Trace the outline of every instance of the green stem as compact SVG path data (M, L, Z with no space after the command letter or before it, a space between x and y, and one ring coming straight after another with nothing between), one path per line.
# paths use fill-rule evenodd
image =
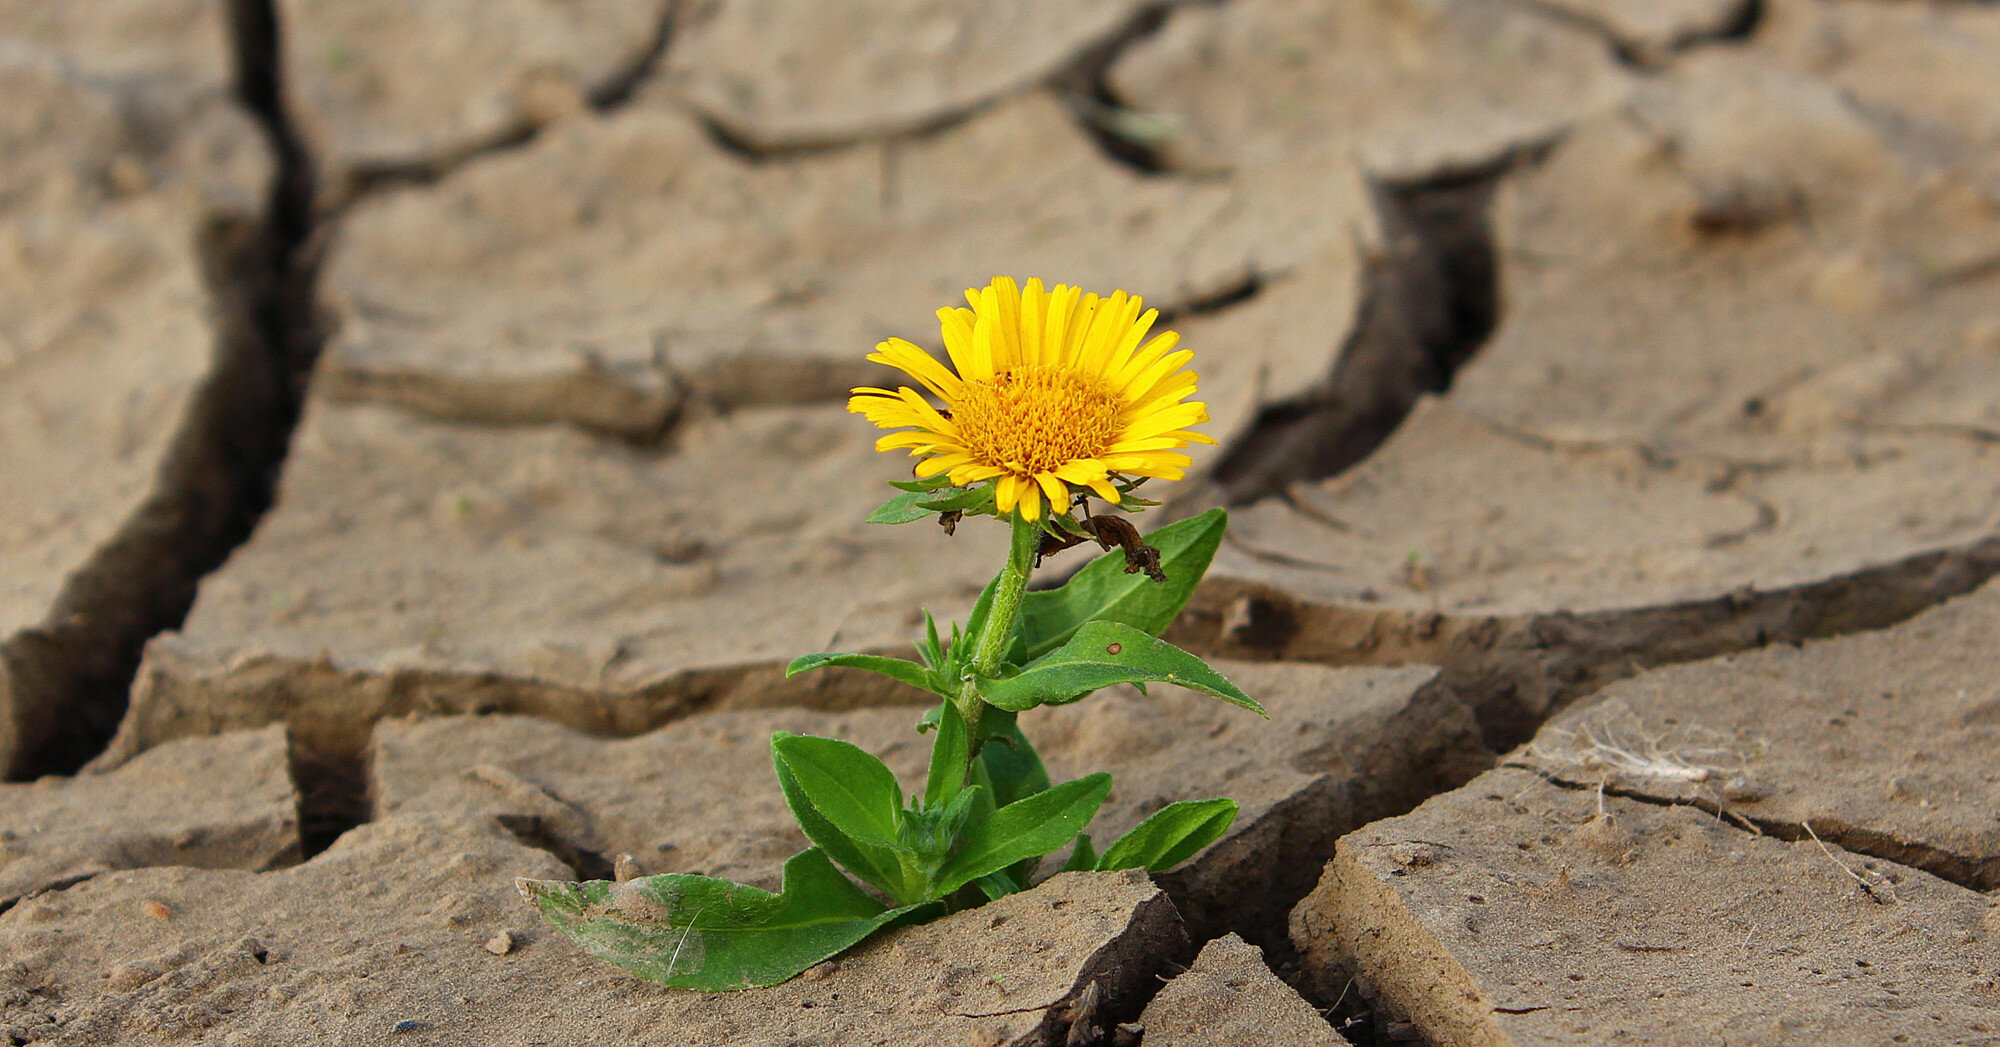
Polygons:
M1023 519L1017 511L1011 517L1012 531L1009 557L995 585L994 596L980 634L967 639L973 644L973 654L969 668L978 677L993 677L997 674L1012 639L1029 578L1041 540L1042 530L1038 523ZM956 702L973 742L967 749L966 782L971 780L973 760L977 760L983 705L975 679L968 679L963 685Z

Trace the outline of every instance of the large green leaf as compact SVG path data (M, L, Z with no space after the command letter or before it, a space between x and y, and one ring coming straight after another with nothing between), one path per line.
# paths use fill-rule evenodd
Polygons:
M1185 861L1222 836L1239 812L1237 802L1227 799L1176 802L1156 812L1110 845L1096 861L1095 868L1102 870L1141 868L1156 872L1166 871Z
M933 893L943 896L963 885L1027 859L1042 856L1069 842L1086 826L1111 789L1111 775L1101 772L1057 785L969 822L961 838L959 850L938 870Z
M516 884L550 921L586 952L645 979L675 988L714 991L778 984L860 942L875 930L925 906L886 907L843 877L816 847L787 861L779 894L714 878L682 874L655 875L622 883L519 880Z
M1195 656L1131 626L1114 622L1090 622L1079 628L1065 645L1029 664L1012 677L980 681L981 697L997 707L1018 712L1044 704L1061 704L1074 701L1098 689L1120 683L1167 682L1209 694L1264 714L1259 704Z
M844 815L870 839L857 839L823 812L813 793L795 772L794 761L786 758L780 747L789 740L805 738L780 732L772 738L774 770L787 803L807 838L851 873L902 902L915 902L922 888L910 880L899 844L894 821L900 809L900 789L887 769L862 771L863 783L838 789L827 788L825 767L815 763L815 780L828 803L856 808ZM885 794L891 807L886 833L878 810ZM791 746L795 753L803 749L807 757L824 755L805 746ZM851 793L851 800L823 794ZM887 790L882 788L881 775L888 774Z
M847 653L816 653L795 658L786 668L786 678L831 665L856 668L886 676L942 697L950 697L949 693L940 689L935 675L923 665L903 659L874 655Z
M1124 553L1117 549L1095 558L1060 588L1027 592L1023 603L1022 642L1018 660L1036 659L1067 642L1083 623L1093 621L1120 622L1156 636L1164 631L1187 603L1207 569L1226 530L1227 512L1218 508L1159 529L1144 537L1159 552L1167 581L1154 583L1144 573L1126 573Z

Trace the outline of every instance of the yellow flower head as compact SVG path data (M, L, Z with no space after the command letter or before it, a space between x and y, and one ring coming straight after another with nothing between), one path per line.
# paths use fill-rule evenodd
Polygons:
M1186 400L1197 391L1197 374L1183 368L1193 353L1176 349L1178 334L1166 331L1141 344L1159 314L1122 290L1104 299L1064 284L1045 291L1039 278L1021 288L1009 277L966 291L971 308L940 308L943 343L953 365L949 370L923 349L903 339L884 340L867 359L904 370L946 405L940 412L914 389L855 388L848 407L883 429L908 429L878 439L877 449L909 448L919 479L945 474L958 487L995 479L995 507L1004 516L1017 508L1024 519L1039 520L1044 495L1053 515L1069 513L1073 486L1089 489L1115 505L1121 498L1115 479L1147 477L1178 481L1192 460L1179 449L1216 440L1187 428L1208 420L1205 403Z

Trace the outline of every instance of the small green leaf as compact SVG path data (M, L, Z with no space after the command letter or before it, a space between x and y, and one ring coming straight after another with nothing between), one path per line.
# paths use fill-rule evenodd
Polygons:
M1259 704L1195 656L1131 626L1114 622L1091 622L1078 629L1067 644L1029 664L1013 677L981 681L981 697L997 707L1018 712L1044 704L1062 704L1074 701L1098 689L1118 683L1166 682L1210 694L1264 715Z
M842 666L860 669L889 677L931 693L939 693L936 676L923 665L903 659L874 655L847 653L816 653L794 659L786 669L786 678L828 666Z
M911 857L909 878L913 881L927 878L956 848L962 828L982 809L990 809L990 800L981 801L986 790L977 783L956 792L948 801L936 806L915 806L904 811L899 824L899 841Z
M936 510L923 507L921 503L936 496L930 491L904 491L891 498L869 514L865 522L877 524L901 524L913 522L934 514Z
M968 642L953 644L951 663L954 672L963 670L973 644L970 639L983 635L985 621L989 616L1000 578L997 574L984 588L976 600L966 619L963 634ZM1018 646L1018 623L1016 641Z
M1227 799L1176 802L1157 811L1114 842L1096 862L1096 868L1107 871L1142 867L1155 873L1165 871L1185 861L1222 836L1233 822L1239 808L1235 801Z
M1088 823L1111 789L1111 775L1101 772L1057 785L970 822L961 837L959 850L939 869L933 893L941 896L984 876L999 872L1019 861L1047 854L1073 839Z
M932 492L942 488L953 486L945 475L937 475L932 477L920 480L900 481L888 481L889 485L899 490L909 492Z
M887 833L881 838L866 841L857 839L837 825L829 814L824 813L779 748L788 741L804 737L778 732L772 740L774 770L787 803L808 839L851 873L904 903L919 900L917 887L907 881L894 821L900 812L900 791L893 778L872 756L861 753L881 771L862 771L863 783L826 791L855 793L856 789L869 799L854 798L852 806L861 810L848 816L851 820L873 828L865 831L875 837L883 822L879 809L884 802L890 805ZM886 800L880 778L888 773ZM824 755L808 746L807 758ZM825 789L825 772L814 778ZM815 765L822 773L826 768Z
M779 733L772 738L773 757L792 773L810 804L850 837L860 842L895 847L898 818L904 799L895 775L875 756L843 740Z
M977 878L974 883L989 901L994 901L1011 894L1020 892L1023 888L1006 870Z
M926 668L935 671L944 665L944 648L941 642L935 619L926 608L923 612L926 627L924 641L918 648ZM934 671L930 676L935 677Z
M942 702L924 796L924 805L931 808L939 807L956 795L965 784L965 773L970 746L965 721L953 702Z
M981 484L967 489L946 485L933 488L906 488L873 511L866 520L871 523L888 524L908 523L942 512L955 511L976 514L993 512L994 506L993 484Z
M969 488L943 490L926 496L918 503L927 510L934 512L956 511L972 514L991 512L994 507L994 488L992 484L982 484Z
M1089 871L1097 868L1097 857L1089 834L1085 831L1077 836L1073 852L1061 871Z
M1021 731L1015 713L995 708L985 712L982 718L982 728L986 738L979 754L997 806L1005 806L1047 789L1050 784L1049 776L1033 745Z
M779 894L704 876L669 874L638 878L624 883L517 880L517 886L553 924L589 954L647 980L676 988L713 991L775 985L854 945L879 928L924 908L943 909L934 903L889 909L841 876L820 849L809 849L787 861Z
M1216 552L1227 525L1227 512L1218 508L1159 529L1144 537L1159 552L1167 580L1156 584L1143 573L1126 574L1123 552L1117 549L1095 558L1059 588L1026 593L1022 610L1023 661L1039 657L1067 642L1083 622L1116 621L1156 635L1163 632L1189 600Z

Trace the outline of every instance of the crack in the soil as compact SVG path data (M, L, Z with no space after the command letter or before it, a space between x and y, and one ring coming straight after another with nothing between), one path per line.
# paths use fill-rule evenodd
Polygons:
M518 124L504 129L482 141L473 141L426 159L374 164L348 171L330 199L319 206L333 215L347 210L366 197L395 188L434 185L472 162L532 144L540 135L549 122L524 116ZM585 94L584 101L593 113L613 113L629 104L656 73L671 45L682 11L681 3L667 4L644 48L631 63ZM231 0L236 5L268 6L269 0Z
M268 0L236 0L229 7L236 95L259 122L278 164L264 219L210 218L194 244L218 335L211 368L160 466L154 494L63 588L49 623L8 655L7 673L22 696L44 696L21 724L22 749L0 773L19 778L74 772L105 746L119 725L146 640L185 621L200 579L223 563L268 507L298 409L300 384L317 346L301 290L312 278L308 260L310 167L277 108L274 47L276 31Z
M1334 476L1357 464L1385 442L1424 394L1446 391L1456 373L1486 341L1499 322L1498 261L1487 209L1515 156L1485 169L1416 182L1376 184L1374 194L1388 249L1367 263L1359 315L1333 370L1317 388L1295 400L1265 407L1246 433L1227 447L1212 472L1213 497L1226 504L1241 505L1280 493L1291 483Z
M1517 5L1555 22L1573 27L1598 37L1620 65L1639 72L1651 72L1661 70L1676 56L1704 46L1742 41L1755 33L1766 15L1764 0L1739 0L1727 19L1712 28L1685 31L1651 49L1636 41L1622 37L1607 19L1548 0L1511 0Z
M1924 872L1969 890L1984 892L2000 889L2000 862L1963 855L1914 841L1898 840L1886 833L1832 819L1809 818L1804 821L1785 820L1751 814L1719 797L1696 795L1686 799L1662 797L1608 781L1587 781L1554 773L1529 761L1505 760L1500 766L1527 771L1549 784L1573 792L1598 792L1657 807L1690 807L1707 813L1743 832L1793 842L1810 839L1834 844L1854 855L1872 858L1906 869Z
M76 689L61 732L31 748L35 756L12 770L18 774L72 773L104 748L122 719L147 639L180 626L193 604L197 583L246 540L270 504L321 339L311 298L317 259L312 216L313 167L283 111L278 78L279 28L271 0L232 0L228 10L237 100L257 119L278 162L264 221L253 223L212 222L200 242L204 283L216 302L221 333L216 366L162 470L160 504L149 504L97 559L116 568L111 583L91 582L121 605L114 611L79 604L67 613L83 621L114 622L117 631L92 637L100 670L90 685Z
M1478 696L1478 714L1488 748L1503 752L1530 738L1548 716L1609 683L1655 666L1736 653L1767 645L1878 629L1899 623L1951 597L1971 591L2000 573L2000 536L1989 536L1964 546L1929 551L1837 576L1773 590L1745 589L1681 603L1580 613L1458 614L1315 603L1269 585L1222 579L1204 586L1166 638L1203 655L1344 665L1423 663L1439 666L1457 693Z
M531 815L501 814L495 816L497 822L523 845L546 852L570 868L577 878L583 880L614 880L617 867L602 853L584 847L566 835L557 831L541 818Z
M1141 8L1128 22L1109 37L1082 52L1045 82L1062 99L1080 128L1092 139L1106 159L1146 176L1186 176L1168 165L1161 156L1158 136L1148 131L1152 117L1128 106L1111 88L1110 69L1132 46L1155 35L1166 24L1174 4L1158 3Z

